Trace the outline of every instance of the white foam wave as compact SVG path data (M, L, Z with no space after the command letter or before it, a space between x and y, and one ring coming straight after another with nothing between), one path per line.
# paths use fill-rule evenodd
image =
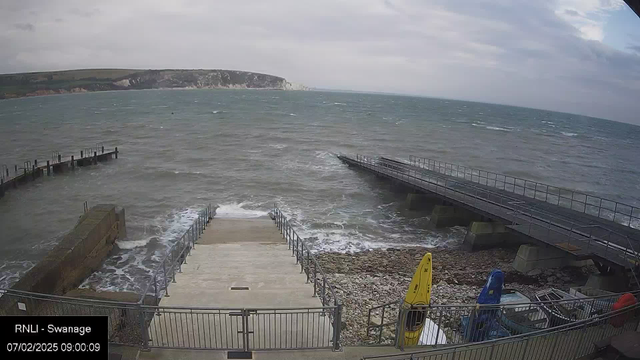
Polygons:
M333 105L346 105L346 103L334 102Z
M220 204L216 211L215 218L257 218L267 216L269 212L258 210L246 209L247 203L243 202L244 203L234 203Z
M116 241L116 245L121 249L133 249L133 248L146 246L147 244L154 237L148 237L148 238L137 240L120 240Z
M512 131L512 129L500 127L492 126L485 126L484 123L480 122L478 123L473 123L470 125L477 127L482 127L489 130L501 131L510 132Z
M173 212L166 216L157 217L145 225L145 230L141 239L127 239L115 242L122 251L114 257L107 258L102 267L88 277L79 287L84 288L91 288L97 291L141 291L138 287L145 283L158 262L165 256L171 247L193 223L202 207L195 207ZM156 242L150 255L149 245L151 241Z
M223 112L222 110L216 110L212 111L213 114L217 114Z
M298 115L294 113L290 113L289 115L295 117Z
M267 146L272 147L278 149L283 149L287 147L289 145L283 144L270 144Z
M566 136L573 137L578 135L577 133L565 132L561 132L562 134Z
M513 130L505 128L491 126L487 126L486 129L500 131L504 131L509 132Z

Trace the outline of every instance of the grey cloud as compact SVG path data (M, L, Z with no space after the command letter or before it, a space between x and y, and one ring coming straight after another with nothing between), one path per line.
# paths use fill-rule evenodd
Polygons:
M628 49L637 53L640 54L640 45L630 45L626 47L628 48L626 49Z
M20 30L33 32L35 28L33 24L27 23L21 23L17 24L14 24L14 27Z
M600 43L581 39L579 31L554 14L554 0L480 0L471 2L464 0L365 0L305 2L297 0L265 1L257 0L212 2L203 0L157 1L150 0L102 2L82 0L51 0L46 3L26 0L13 3L5 12L0 3L0 24L17 19L37 25L39 32L29 35L0 27L0 45L3 49L0 72L9 72L91 67L176 68L227 68L272 73L313 87L401 93L503 103L571 112L637 123L640 104L631 96L640 86L639 56L614 50ZM40 8L37 15L27 13L34 8Z
M571 16L580 16L580 15L577 11L569 9L565 9L564 13Z

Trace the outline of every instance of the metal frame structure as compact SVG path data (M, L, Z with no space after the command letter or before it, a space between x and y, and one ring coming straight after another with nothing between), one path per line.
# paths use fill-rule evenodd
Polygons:
M579 224L572 218L560 213L556 214L547 209L525 204L519 199L499 189L472 182L406 163L384 158L372 158L357 154L355 158L340 156L342 160L359 166L378 174L401 182L411 187L438 195L450 201L454 201L475 211L479 211L491 217L498 216L501 220L512 224L509 228L555 246L562 245L562 250L583 258L594 256L609 263L629 269L640 263L640 241L600 225L589 222ZM640 284L633 271L632 272L636 284ZM570 250L572 245L576 247L576 250Z
M387 303L370 308L368 312L367 325L368 345L393 345L398 348L404 349L404 325L410 317L429 319L433 322L431 330L435 333L440 329L446 337L446 344L440 343L439 337L435 337L435 342L429 346L438 347L465 344L471 342L476 342L490 336L486 329L463 329L462 324L463 317L471 321L485 314L490 314L497 320L495 324L496 328L489 330L496 330L513 310L527 315L532 322L540 322L539 330L551 329L563 325L563 321L555 317L548 311L552 307L562 307L568 316L574 316L576 320L582 320L611 312L613 305L624 293L594 297L540 302L540 301L491 305L468 304L456 305L443 304L409 308L403 306L403 300ZM634 291L633 296L640 296L640 291ZM383 334L393 334L393 337L383 337ZM548 322L540 321L548 318Z
M364 360L382 359L391 360L444 360L465 359L469 360L492 359L534 359L559 360L578 359L596 352L595 343L625 332L633 332L638 331L640 320L639 313L640 303L632 306L580 321L545 330L504 338L424 350L385 355L363 357Z
M410 156L408 161L411 165L423 168L443 174L460 178L476 183L538 200L615 222L630 227L640 228L640 208L612 200L607 199L526 179L496 173L422 157Z

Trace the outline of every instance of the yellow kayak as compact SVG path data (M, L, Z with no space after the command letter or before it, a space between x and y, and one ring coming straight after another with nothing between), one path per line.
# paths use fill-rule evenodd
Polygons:
M404 346L417 345L422 332L425 321L425 314L424 310L420 310L425 306L429 305L432 285L432 253L426 253L420 263L413 277L404 301L404 309L411 309L416 308L416 311L408 311L405 326L405 337Z

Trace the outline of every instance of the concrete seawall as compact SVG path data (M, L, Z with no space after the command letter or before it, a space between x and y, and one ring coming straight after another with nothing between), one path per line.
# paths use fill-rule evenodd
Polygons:
M47 256L21 278L11 289L16 290L56 295L64 295L76 288L93 272L100 266L112 249L116 239L126 236L124 216L124 209L117 209L115 205L107 204L101 204L93 207L81 217L78 223ZM3 296L0 300L0 315L18 314L23 315L40 313L38 308L19 309L16 299Z

